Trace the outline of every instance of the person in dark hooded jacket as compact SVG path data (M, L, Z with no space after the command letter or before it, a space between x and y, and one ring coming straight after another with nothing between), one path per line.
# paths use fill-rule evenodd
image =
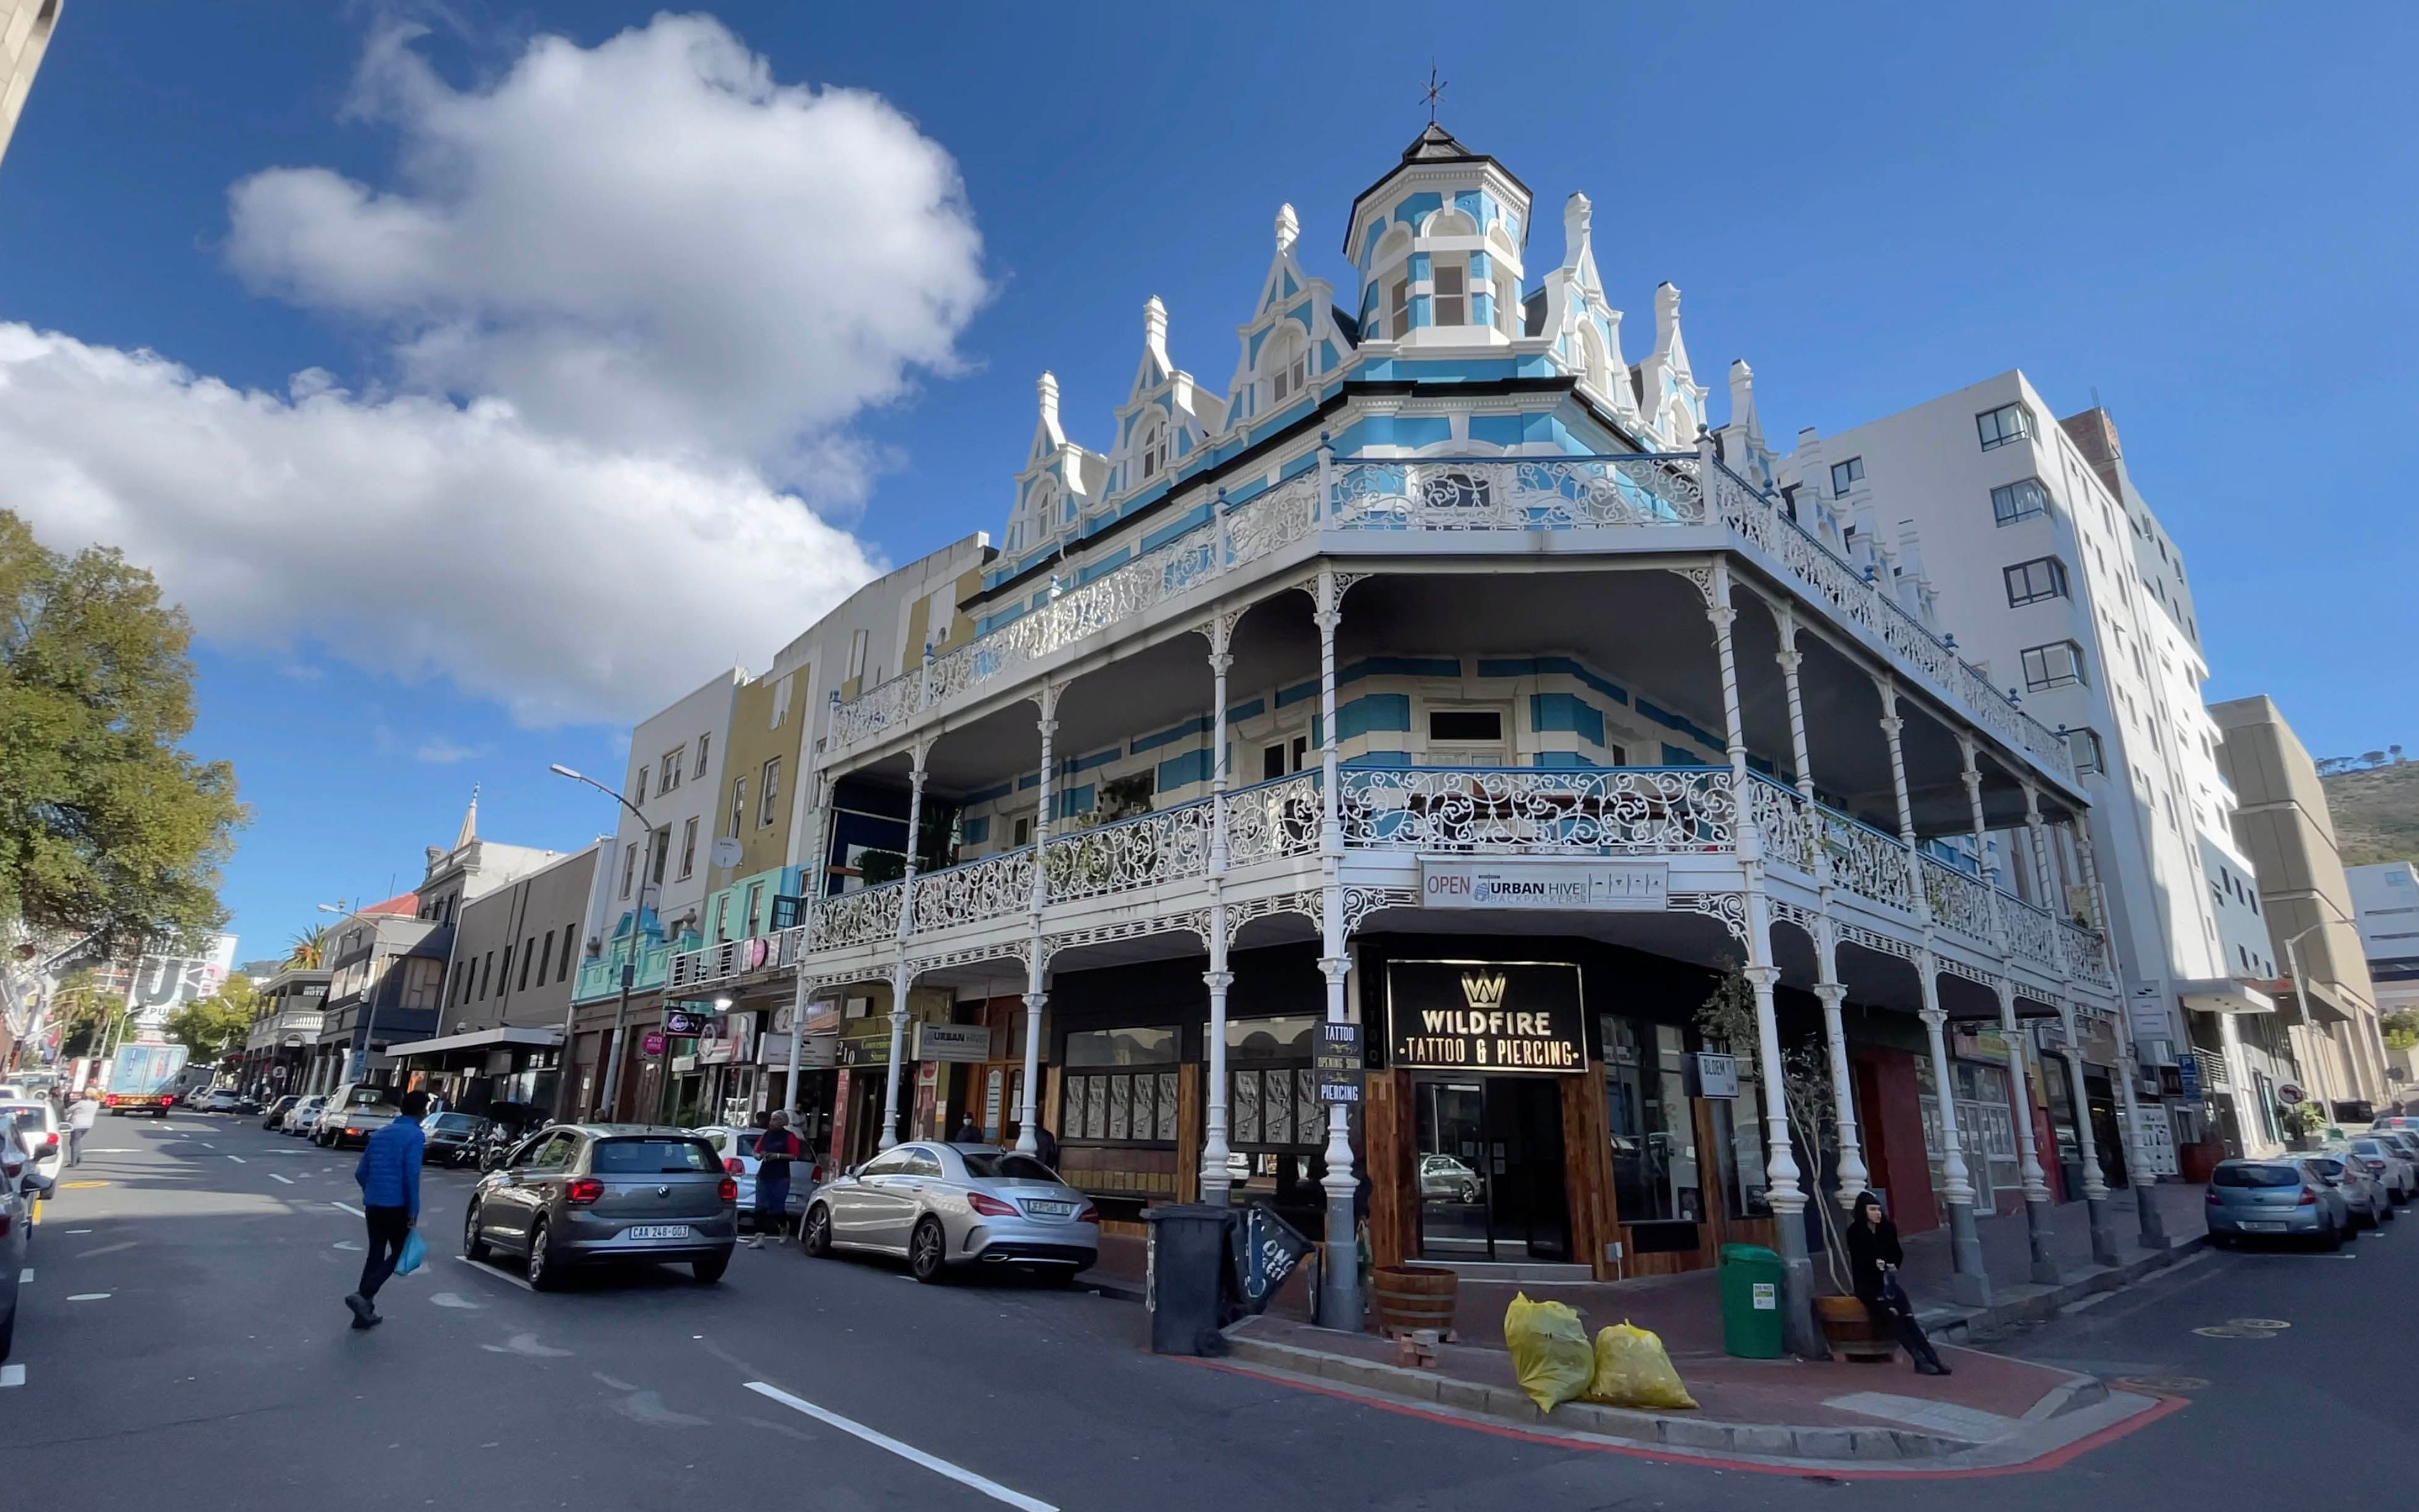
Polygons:
M1894 1224L1885 1216L1878 1196L1868 1190L1857 1196L1845 1237L1855 1291L1876 1321L1890 1329L1906 1350L1918 1374L1945 1376L1950 1374L1915 1318L1904 1289L1893 1282L1894 1273L1904 1258Z

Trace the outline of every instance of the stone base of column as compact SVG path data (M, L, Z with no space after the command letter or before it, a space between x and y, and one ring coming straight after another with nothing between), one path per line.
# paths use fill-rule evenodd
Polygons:
M1352 1332L1361 1332L1364 1322L1358 1271L1358 1250L1353 1195L1348 1191L1328 1193L1317 1320L1319 1326Z
M1775 1248L1783 1264L1781 1312L1784 1350L1796 1357L1810 1359L1829 1359L1827 1343L1813 1312L1813 1273L1805 1233L1806 1212L1774 1211Z
M2154 1196L2152 1186L2138 1184L2134 1187L2138 1221L2138 1242L2142 1247L2154 1251L2163 1251L2170 1247L2170 1241L2165 1230L2164 1222Z
M1231 1205L1231 1184L1223 1171L1214 1178L1205 1170L1200 1179L1200 1202L1210 1206L1225 1207Z
M1952 1297L1960 1305L1988 1308L1992 1304L1992 1289L1985 1266L1972 1204L1949 1202L1953 1270L1951 1280Z
M2053 1224L2051 1205L2046 1199L2028 1199L2026 1203L2027 1228L2030 1252L2030 1278L2035 1284L2054 1287L2062 1283L2062 1276L2051 1252L2049 1243Z
M2110 1225L2107 1199L2103 1196L2086 1198L2093 1257L2096 1264L2114 1268L2121 1262L2116 1239Z

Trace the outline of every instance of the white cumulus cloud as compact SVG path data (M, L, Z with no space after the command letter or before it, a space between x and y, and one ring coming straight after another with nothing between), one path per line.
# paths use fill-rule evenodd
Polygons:
M911 391L918 374L956 372L955 341L986 293L978 236L950 157L876 95L777 84L766 62L710 18L665 16L590 48L541 36L488 83L457 90L430 71L403 29L372 40L348 114L396 137L395 182L373 187L313 167L274 167L230 189L229 264L251 285L378 336L370 369L349 382L313 367L278 392L236 387L167 356L0 322L0 499L54 546L113 543L153 570L207 638L284 657L315 648L407 680L443 675L530 724L632 718L789 638L879 568L862 543L815 512L861 503L870 473L852 420ZM463 747L432 741L420 759L443 762Z
M375 321L393 334L404 378L427 391L507 397L534 424L617 444L711 445L754 457L787 458L803 440L906 389L913 368L951 369L955 338L985 295L978 234L951 158L878 95L776 84L768 65L712 18L664 16L590 49L542 37L492 85L458 91L435 75L400 29L372 41L349 114L393 129L401 145L397 185L378 191L322 168L271 168L232 187L229 262L254 285L310 306Z

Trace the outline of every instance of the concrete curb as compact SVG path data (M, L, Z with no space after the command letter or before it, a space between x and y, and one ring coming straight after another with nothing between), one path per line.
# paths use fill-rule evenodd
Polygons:
M2026 1284L2004 1288L1990 1308L1942 1307L1927 1309L1918 1319L1928 1334L1944 1342L1984 1342L1995 1340L2015 1325L2046 1321L2069 1306L2091 1297L2120 1290L2207 1252L2206 1233L2174 1241L2167 1250L2147 1254L2118 1267L2094 1267L2054 1288Z
M1545 1414L1516 1385L1466 1381L1433 1373L1252 1337L1240 1330L1228 1333L1228 1360L1345 1385L1379 1395L1520 1424L1586 1433L1640 1446L1666 1448L1703 1455L1735 1455L1851 1463L1934 1458L1976 1450L1978 1443L1917 1430L1884 1427L1808 1427L1731 1423L1574 1401Z

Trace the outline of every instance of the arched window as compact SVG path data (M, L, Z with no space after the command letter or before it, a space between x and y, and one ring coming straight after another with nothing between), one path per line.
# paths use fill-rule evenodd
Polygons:
M1261 370L1269 385L1271 408L1282 406L1298 397L1306 387L1308 375L1308 347L1290 321L1280 325L1269 337L1262 352Z
M1590 321L1582 320L1579 327L1577 347L1581 378L1605 398L1611 397L1609 376L1609 368L1604 347Z
M1468 213L1456 208L1447 208L1437 212L1430 218L1425 233L1428 238L1457 237L1471 237L1479 234L1476 223Z
M1168 428L1159 419L1154 418L1145 423L1138 449L1140 481L1148 482L1167 470L1171 457Z

